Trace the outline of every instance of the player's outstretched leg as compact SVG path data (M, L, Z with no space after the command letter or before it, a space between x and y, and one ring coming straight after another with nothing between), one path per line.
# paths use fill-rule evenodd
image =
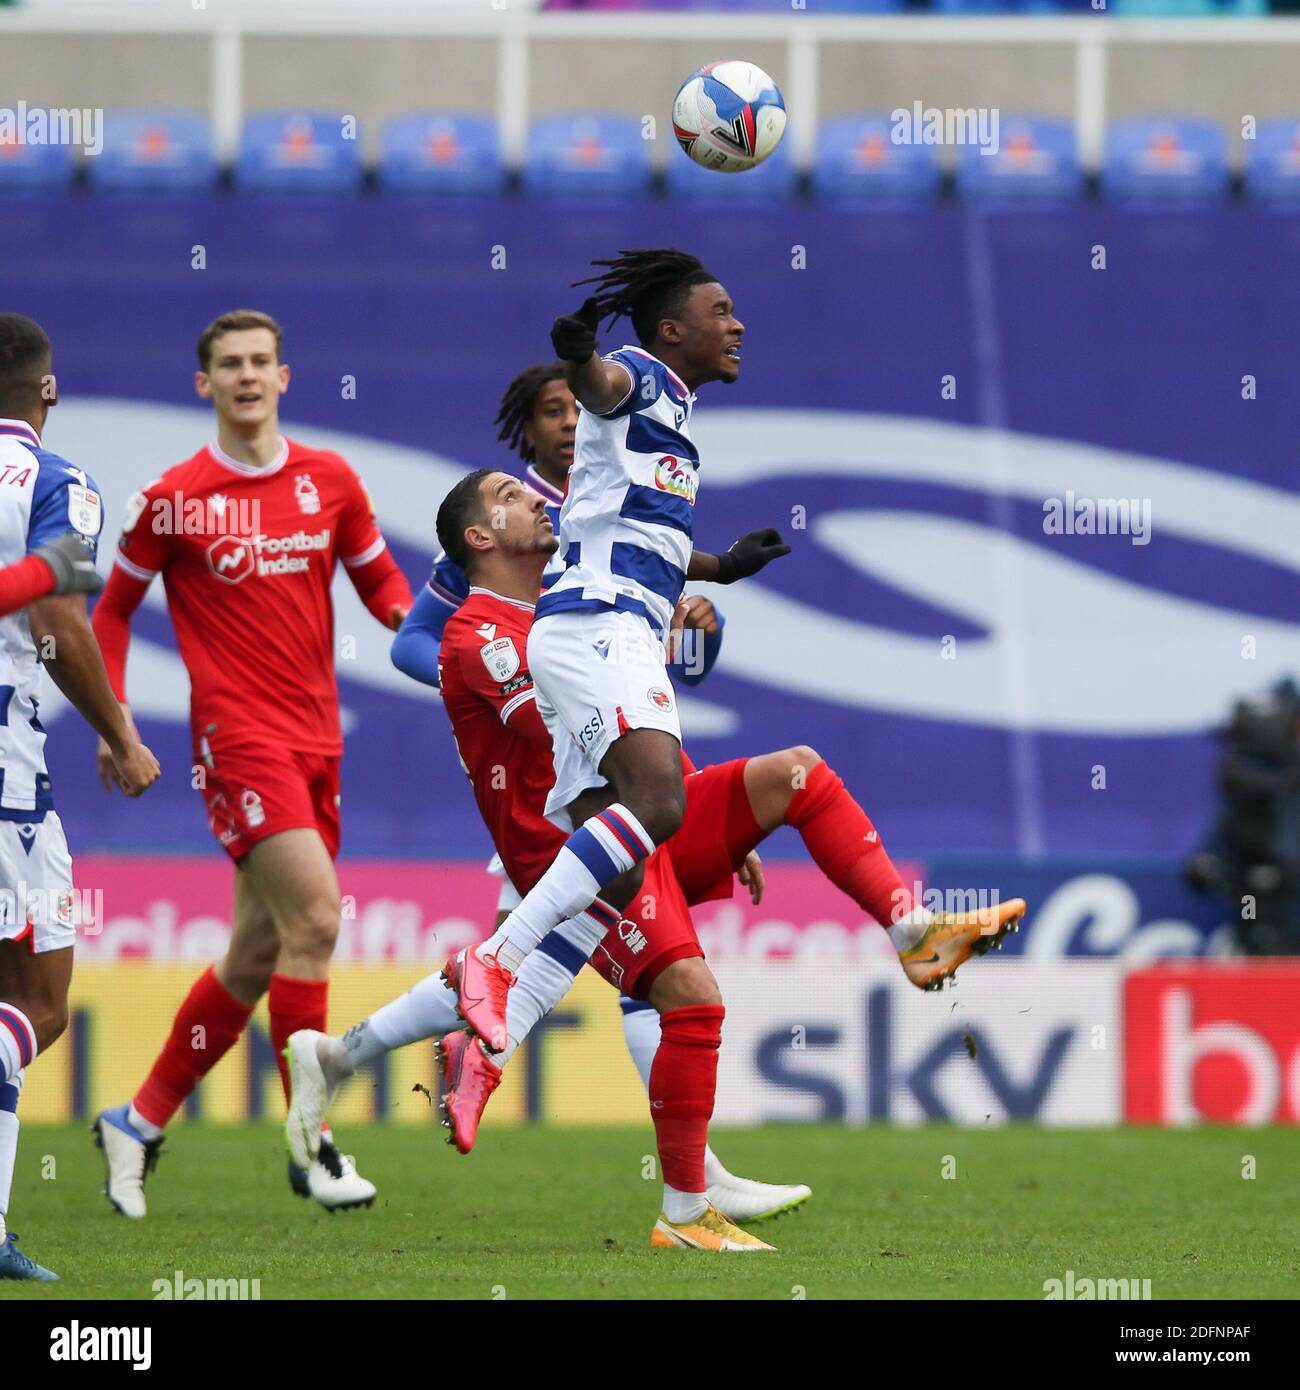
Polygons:
M710 1147L706 1146L704 1156L708 1202L738 1225L752 1224L776 1217L799 1206L812 1196L811 1188L803 1184L775 1184L737 1177L728 1170ZM621 1003L625 1043L648 1092L653 1063L660 1044L661 1030L658 1013L650 1003L623 997Z
M910 981L922 990L937 990L954 977L957 968L973 955L983 955L991 949L1000 949L1006 935L1017 931L1027 909L1026 900L1015 898L971 913L935 915L916 945L900 955L900 960Z
M795 828L824 874L887 928L908 979L920 990L940 989L971 956L1000 948L1005 935L1018 929L1027 907L1020 897L971 913L934 915L918 903L899 877L872 822L829 765L808 746L798 746L747 760L744 770L744 785L758 838L784 823Z

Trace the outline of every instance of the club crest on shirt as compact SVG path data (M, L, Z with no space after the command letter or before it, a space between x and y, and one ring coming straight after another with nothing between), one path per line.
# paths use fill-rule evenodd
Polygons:
M487 643L480 650L481 657L490 675L498 682L505 682L518 672L522 660L511 637L503 637Z
M320 512L321 506L318 490L308 474L300 474L294 478L294 493L301 512L305 514L315 514Z
M647 695L650 702L659 709L666 712L672 709L673 703L671 695L662 688L655 687L648 690Z
M102 523L102 513L99 495L89 487L71 484L67 488L69 522L77 532L91 538L98 536Z
M691 505L695 504L698 487L698 476L694 467L688 460L683 460L671 455L662 455L657 461L655 467L655 487L682 497Z

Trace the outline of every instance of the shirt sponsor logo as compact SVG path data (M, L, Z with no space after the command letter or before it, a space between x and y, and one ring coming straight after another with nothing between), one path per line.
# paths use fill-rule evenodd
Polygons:
M217 578L232 584L240 582L254 572L261 576L306 572L310 567L310 553L328 551L332 532L327 528L314 534L300 530L288 536L268 536L259 532L250 539L223 535L208 546L206 554L210 568Z
M574 734L575 741L580 749L587 751L593 746L596 739L604 727L603 715L597 711L590 720Z
M694 467L688 460L683 460L671 455L663 455L657 461L655 467L655 487L682 497L691 505L695 504L698 488L698 476Z

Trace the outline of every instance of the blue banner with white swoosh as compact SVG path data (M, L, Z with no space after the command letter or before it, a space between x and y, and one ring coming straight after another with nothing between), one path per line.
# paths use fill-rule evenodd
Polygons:
M693 430L702 455L695 537L708 549L761 525L779 526L794 552L755 579L714 594L729 622L717 672L681 700L689 747L698 763L809 743L840 771L899 856L1146 856L1167 864L1195 844L1212 813L1214 728L1234 698L1300 669L1300 511L1295 380L1300 379L1300 216L1232 210L1142 215L1101 208L995 215L957 207L874 215L804 206L707 212L663 202L629 210L515 202L443 207L365 199L346 203L92 201L15 202L0 221L6 307L33 315L52 335L61 394L45 442L96 477L115 521L129 493L212 437L209 413L192 395L198 331L225 308L259 306L282 320L293 383L282 407L287 434L342 451L362 474L394 552L414 584L426 578L438 502L462 470L507 462L491 424L502 389L520 367L550 357L549 321L576 305L589 260L629 246L678 245L695 252L728 286L746 330L740 382L701 390ZM339 578L338 631L356 636L356 655L338 663L347 737L342 810L345 855L467 857L489 852L436 700L388 665L388 640ZM137 804L107 798L94 777L93 739L50 698L50 770L74 848L216 849L188 776L187 685L158 591L135 618L130 693L143 729L169 775ZM802 852L787 830L771 841L769 858Z

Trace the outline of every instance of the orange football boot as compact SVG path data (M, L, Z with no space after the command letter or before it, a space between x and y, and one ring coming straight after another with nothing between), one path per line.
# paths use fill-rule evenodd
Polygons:
M998 905L967 914L937 914L916 945L900 955L900 961L911 983L923 990L938 990L955 975L956 970L972 955L982 955L991 949L1001 949L1002 941L1008 933L1017 931L1027 908L1024 899L1014 898Z
M711 1204L702 1215L693 1221L679 1224L669 1222L662 1213L651 1232L651 1249L686 1248L719 1252L773 1252L776 1248L737 1226Z

